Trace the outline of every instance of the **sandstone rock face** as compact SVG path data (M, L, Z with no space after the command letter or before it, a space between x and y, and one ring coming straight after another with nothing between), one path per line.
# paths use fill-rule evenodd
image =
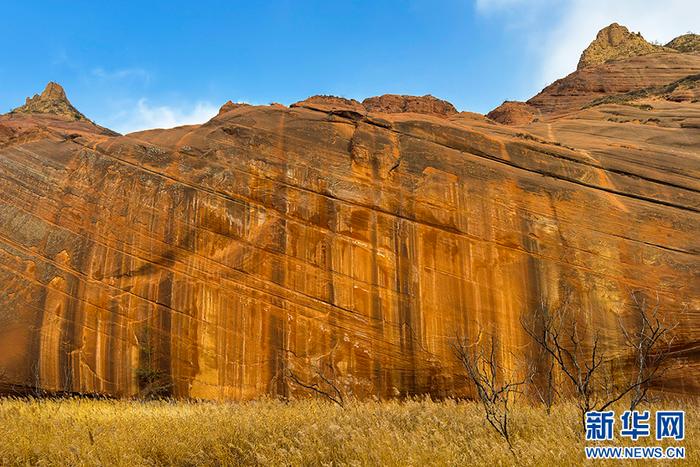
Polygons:
M434 97L430 95L422 96L410 96L387 94L380 96L367 98L362 103L367 110L372 112L395 113L403 113L410 112L430 115L447 116L456 114L458 112L451 103Z
M508 125L521 125L531 123L536 117L539 114L538 109L524 102L510 101L505 101L504 103L487 114L487 117L497 122Z
M632 319L631 292L642 293L675 322L674 359L662 389L684 393L700 392L700 174L699 103L657 95L631 96L582 108L569 95L564 114L551 94L537 106L539 120L508 126L450 110L451 105L433 99L393 96L354 101L318 96L292 106L244 106L228 109L204 124L118 136L87 121L42 113L14 113L0 117L0 385L3 391L48 390L131 396L151 391L182 397L236 400L304 392L292 379L322 384L321 376L332 379L340 390L360 396L390 397L415 394L464 395L464 378L451 350L456 336L475 337L481 328L496 332L505 344L501 355L507 366L531 358L520 322L540 304L571 300L588 327L604 332L606 356L624 363L618 321ZM661 56L692 70L697 62L687 53L634 56L636 66L606 64L579 70L617 70L614 82L677 81L678 68L661 73Z
M585 49L580 58L577 69L581 69L589 66L602 64L609 61L621 59L664 51L664 47L654 45L646 41L639 33L635 34L630 32L627 28L616 23L613 23L598 32L596 39Z
M648 106L653 108L652 104L640 103L645 101L662 100L695 103L700 101L700 74L688 76L665 85L657 86L653 86L632 91L622 94L615 94L603 97L590 102L584 107L590 107L602 104L613 103Z
M700 53L655 53L588 67L578 70L546 87L542 92L526 102L545 113L564 113L577 110L597 99L617 94L622 94L650 87L663 86L686 77L700 73Z

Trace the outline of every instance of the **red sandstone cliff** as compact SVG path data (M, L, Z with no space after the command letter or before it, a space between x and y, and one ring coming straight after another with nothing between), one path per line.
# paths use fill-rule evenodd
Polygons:
M95 392L123 396L138 394L147 384L160 384L175 396L243 400L266 394L287 394L293 387L285 377L291 371L310 379L318 368L329 369L339 386L358 395L458 394L464 387L450 346L455 335L474 335L477 325L495 328L507 344L505 359L522 351L527 340L519 324L542 300L555 303L568 293L588 325L606 331L609 355L621 352L621 338L612 331L630 312L629 294L634 290L658 299L664 314L677 320L674 362L663 389L697 393L700 389L699 327L700 291L700 152L698 82L700 56L697 52L663 51L583 67L525 103L489 115L493 120L457 111L451 104L432 97L384 96L358 101L319 95L288 107L226 104L220 114L205 124L119 136L90 122L72 107L56 84L0 120L0 387L11 392L40 387L49 391Z

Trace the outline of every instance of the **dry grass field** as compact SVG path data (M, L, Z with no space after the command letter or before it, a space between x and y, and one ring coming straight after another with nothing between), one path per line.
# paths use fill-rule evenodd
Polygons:
M59 466L108 465L134 466L147 465L415 465L581 465L584 461L584 439L575 405L557 405L549 417L543 409L523 405L515 407L512 420L514 455L484 420L481 406L473 402L414 400L402 402L351 402L343 408L320 400L305 400L290 402L267 400L245 403L144 402L77 399L48 400L0 399L0 466L25 465ZM684 408L686 412L686 439L678 444L686 447L686 465L700 465L699 408L697 403L661 403L658 408ZM614 445L657 445L653 438L634 443L617 437Z

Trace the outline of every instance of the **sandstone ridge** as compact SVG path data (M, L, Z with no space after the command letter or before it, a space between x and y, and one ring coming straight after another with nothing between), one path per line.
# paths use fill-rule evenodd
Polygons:
M436 98L430 95L420 96L385 94L364 99L361 103L357 100L327 95L316 95L291 105L291 107L302 107L330 112L338 112L347 111L365 115L369 112L394 114L403 113L413 113L445 117L456 115L458 111L450 102Z
M354 99L349 99L341 97L329 95L316 95L290 105L293 108L300 107L332 113L345 112L355 113L359 115L363 115L367 113L367 110L361 103Z
M614 23L599 32L596 38L582 55L577 70L547 86L539 93L527 101L528 107L519 106L518 112L529 111L539 114L563 114L577 111L597 100L620 94L627 94L649 88L662 88L674 82L687 80L681 88L692 82L685 79L700 73L700 54L697 50L698 46L698 36L694 34L679 36L664 47L647 43L639 34L630 33L624 26ZM678 89L677 94L692 98L693 90ZM503 107L493 111L513 113L514 108Z
M391 94L385 94L385 95L367 98L362 103L365 108L371 112L396 113L404 113L408 112L432 115L447 116L457 114L457 111L451 103L437 98L431 95L419 96L411 96Z

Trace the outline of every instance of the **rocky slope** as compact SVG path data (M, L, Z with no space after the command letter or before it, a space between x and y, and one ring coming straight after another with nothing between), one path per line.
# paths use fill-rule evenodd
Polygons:
M584 68L562 85L527 104L535 117L501 124L428 96L381 96L360 101L318 95L288 107L226 104L218 115L205 124L119 136L65 111L68 101L45 112L29 108L0 117L0 384L5 391L45 390L100 393L126 397L153 390L181 397L239 399L304 392L299 383L324 385L327 379L342 391L383 397L428 393L438 397L464 393L464 380L451 348L456 336L476 337L480 329L494 330L504 343L501 356L511 367L530 356L520 322L543 302L553 305L569 299L589 327L604 331L606 356L618 360L624 347L616 324L632 315L631 292L644 294L675 322L674 365L664 383L665 391L700 392L700 261L700 138L697 125L700 109L696 98L670 99L665 90L634 96L635 89L657 89L699 71L697 54L665 51ZM599 97L617 97L615 101L584 106Z
M590 66L602 64L610 61L656 53L673 51L659 45L655 45L648 42L644 39L640 33L631 33L627 28L616 23L613 23L599 31L596 38L583 52L578 63L577 69L581 69Z
M554 82L537 95L526 102L544 113L564 113L578 110L594 100L616 94L621 94L654 86L662 86L691 75L700 74L700 53L655 53L584 68Z
M691 52L700 52L700 35L698 34L689 33L677 37L665 45L666 48L670 48L684 53Z
M541 114L567 113L578 110L596 100L620 94L625 94L653 87L662 87L690 76L700 74L700 50L698 46L698 34L687 34L676 38L663 47L647 43L640 35L631 33L624 27L614 23L599 32L596 38L582 54L576 71L548 86L525 103L508 101L492 111L488 117L498 122L510 125L527 123Z

